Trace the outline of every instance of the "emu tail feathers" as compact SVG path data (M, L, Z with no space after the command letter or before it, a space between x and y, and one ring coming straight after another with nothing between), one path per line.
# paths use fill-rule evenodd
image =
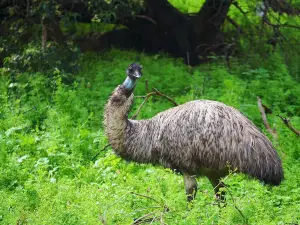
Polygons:
M280 184L284 177L282 165L281 161L276 151L269 140L263 134L257 135L252 137L250 142L248 141L246 150L247 154L247 164L240 165L241 171L246 173L253 177L255 177L267 184L275 185L276 186Z

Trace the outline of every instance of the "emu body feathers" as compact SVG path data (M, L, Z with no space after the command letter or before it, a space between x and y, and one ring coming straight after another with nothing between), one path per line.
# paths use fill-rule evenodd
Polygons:
M188 200L195 196L197 188L194 175L206 175L215 187L219 182L219 179L228 173L228 164L231 169L235 169L272 185L279 185L283 177L282 165L277 153L268 138L256 128L254 124L237 110L220 102L204 100L192 101L170 109L160 113L148 120L130 120L126 118L133 100L132 90L128 90L122 85L117 87L109 99L105 109L105 118L104 122L107 136L112 147L118 155L128 160L132 160L137 162L159 164L172 169L177 169L184 174L185 185L187 194L189 194Z

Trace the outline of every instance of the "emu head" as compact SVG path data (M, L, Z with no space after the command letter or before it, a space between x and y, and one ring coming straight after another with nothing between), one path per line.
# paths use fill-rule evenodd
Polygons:
M136 63L131 63L126 70L127 77L125 81L123 82L122 87L126 90L128 94L131 94L133 91L136 84L137 79L141 77L142 75L142 66Z
M130 64L126 70L126 73L129 78L133 79L137 79L141 77L142 75L142 66L136 63L131 63L133 64Z

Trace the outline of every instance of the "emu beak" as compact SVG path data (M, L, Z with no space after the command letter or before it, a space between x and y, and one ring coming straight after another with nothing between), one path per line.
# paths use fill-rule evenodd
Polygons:
M137 70L136 69L133 75L134 77L138 79L142 76L142 72Z

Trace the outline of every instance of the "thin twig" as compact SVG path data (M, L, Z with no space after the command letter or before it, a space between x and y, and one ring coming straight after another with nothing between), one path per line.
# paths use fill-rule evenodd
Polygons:
M147 198L152 200L160 205L162 205L161 202L160 202L152 197L146 195L133 192L131 192L131 194L142 197Z
M244 34L244 33L240 26L236 21L231 18L232 17L227 16L226 19L237 29L240 34Z
M163 212L162 212L160 217L160 221L162 225L167 225L163 220Z
M132 117L131 119L136 119L136 118L140 112L140 111L143 106L148 100L150 97L151 96L156 94L156 92L151 92L146 95L144 100L139 107L137 111Z
M247 217L245 217L241 210L237 207L235 203L235 199L234 199L232 194L231 193L231 192L227 186L226 185L224 186L230 195L231 199L232 199L233 205L237 211L238 211L245 221L247 224L248 222L248 221Z
M140 112L142 107L143 107L143 106L148 100L151 96L156 95L163 97L167 99L172 102L175 106L179 106L178 105L173 99L157 90L157 89L153 87L154 91L149 93L145 96L142 97L146 98L144 100L139 107L137 111L132 117L131 119L136 119L136 118ZM142 96L137 96L140 97Z
M155 211L148 213L140 217L133 222L132 225L141 224L139 223L144 221L145 222L143 219L157 212L160 212L158 211Z
M107 145L95 155L92 159L93 162L101 152L105 150L109 147L110 147L110 144Z
M293 127L290 122L289 118L285 118L278 114L276 115L279 117L280 117L284 124L294 133L298 136L300 136L300 131Z
M276 130L271 128L267 120L265 109L262 104L262 103L261 99L257 96L257 100L259 111L260 111L264 126L273 137L276 142L278 138L278 136Z
M135 15L136 18L144 19L150 22L156 26L157 26L157 22L152 18L148 16L144 15Z
M117 200L113 202L105 208L103 214L102 212L101 220L107 221L106 220L106 214L109 208L116 205L117 203L123 200L123 198L129 194L127 191L125 194L124 194L120 197L116 199Z
M164 223L162 219L162 217L163 213L169 211L169 208L162 202L160 202L152 197L146 195L133 192L130 193L132 194L149 199L157 203L160 207L160 208L164 209L161 212L161 216L160 218L163 225ZM152 222L157 218L155 217L144 220L144 218L148 217L148 216L153 214L157 212L160 212L160 210L156 210L158 211L154 211L144 215L139 218L135 220L133 224L139 224L139 222L145 222L149 220L153 220L150 222Z
M174 106L178 106L178 102L177 104L173 99L166 95L157 90L155 87L152 88L156 91L157 95L161 96L166 98L174 104Z

